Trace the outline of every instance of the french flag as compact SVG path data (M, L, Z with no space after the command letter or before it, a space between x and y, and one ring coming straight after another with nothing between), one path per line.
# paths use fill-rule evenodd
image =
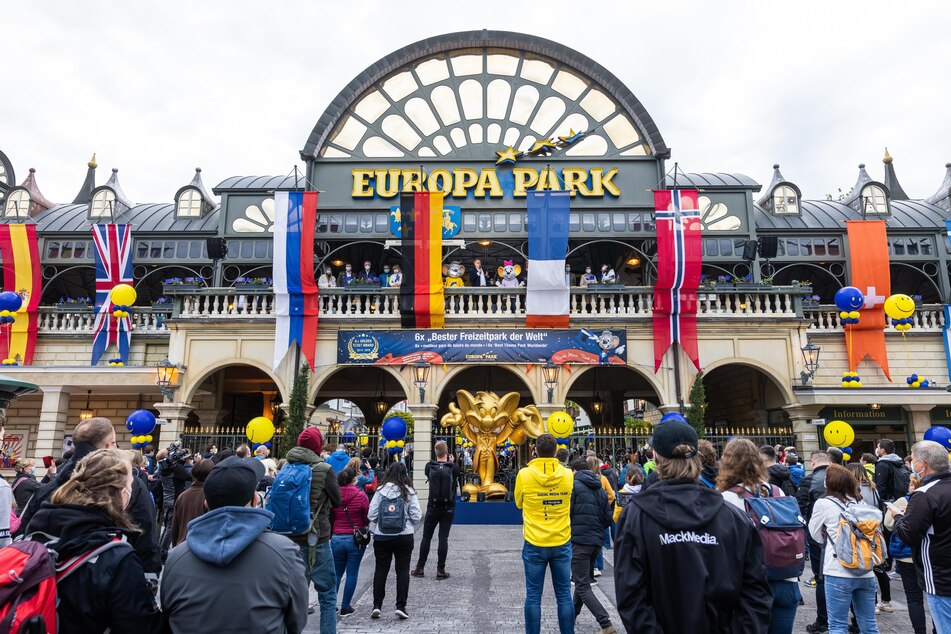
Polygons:
M657 277L654 296L653 317L655 372L659 369L666 352L673 343L677 342L699 371L700 365L698 349L696 320L697 306L696 292L700 279L702 255L701 225L697 190L656 190L654 194L657 243Z
M273 368L278 367L293 344L297 343L313 372L315 365L316 339L318 312L318 289L314 275L314 238L318 192L295 192L277 191L274 196L274 235L273 280L275 300L276 329Z
M569 191L536 191L529 193L527 217L528 221L528 271L526 289L526 327L531 328L567 328L569 324L569 311L570 291L566 282L565 267L569 230Z

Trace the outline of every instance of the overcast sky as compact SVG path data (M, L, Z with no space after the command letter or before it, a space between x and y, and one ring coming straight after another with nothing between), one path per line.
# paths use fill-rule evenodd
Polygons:
M647 108L684 171L740 172L768 184L773 162L812 199L852 187L859 163L867 163L873 178L882 179L882 154L887 144L904 188L912 198L926 198L938 189L951 156L951 91L949 87L951 2L841 2L522 2L268 2L220 1L143 3L103 2L22 2L7 4L1 46L6 64L5 98L0 103L0 148L13 162L19 182L33 166L43 193L54 202L70 202L82 184L89 155L98 153L100 185L117 166L123 188L133 202L169 202L200 165L209 188L231 175L284 174L292 171L312 127L334 96L357 74L383 56L417 40L444 33L483 28L519 31L558 41L598 61L622 80Z

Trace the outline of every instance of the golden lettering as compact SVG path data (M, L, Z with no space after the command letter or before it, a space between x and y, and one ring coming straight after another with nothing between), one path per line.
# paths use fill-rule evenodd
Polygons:
M453 197L466 197L468 189L476 185L479 180L478 174L474 169L468 168L453 168L454 186L452 194Z
M402 187L402 192L408 192L423 191L421 170L418 169L414 170L401 170L403 184Z
M362 197L372 197L374 193L373 189L370 184L370 180L373 176L375 170L367 169L352 169L353 184L351 196L355 198Z
M489 191L489 196L495 198L502 197L503 193L495 169L482 169L479 180L474 192L475 197L485 197L487 188Z
M375 171L376 177L376 190L378 195L384 198L392 198L397 196L400 192L399 185L401 169L396 168L390 169L379 169Z
M553 168L549 167L544 169L540 170L538 182L536 189L540 191L543 190L560 191L562 190L560 181L557 174Z
M427 186L430 191L442 191L445 197L451 194L452 186L452 174L446 169L438 168L431 171L428 180ZM442 184L439 183L441 179Z
M618 197L621 195L620 189L612 182L613 177L617 175L619 169L615 168L611 168L601 179L601 187L613 196Z
M513 173L515 184L513 193L513 197L525 197L527 189L535 186L539 178L537 170L529 168L514 168Z
M591 190L587 185L587 170L580 168L564 168L562 172L565 188L570 192L570 196L575 196L576 191L583 196L591 196Z

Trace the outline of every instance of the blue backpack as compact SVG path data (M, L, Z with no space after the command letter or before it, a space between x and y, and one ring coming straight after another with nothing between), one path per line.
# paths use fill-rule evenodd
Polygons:
M265 506L274 516L271 523L271 531L287 535L301 535L310 531L312 524L310 501L310 492L313 473L310 465L303 463L288 463L278 473L272 486Z

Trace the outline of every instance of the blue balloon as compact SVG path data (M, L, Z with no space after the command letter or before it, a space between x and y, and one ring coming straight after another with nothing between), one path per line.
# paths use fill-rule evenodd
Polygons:
M270 449L271 447L271 442L269 441L264 443L263 443L266 448Z
M393 416L385 420L381 428L381 435L387 440L403 440L407 433L407 426L405 421L401 417Z
M924 435L924 440L933 441L938 443L951 452L951 429L944 426L933 426L926 431Z
M21 307L23 302L22 298L18 293L11 291L6 291L1 293L0 294L0 310L7 310L11 312L17 312Z
M841 311L849 312L859 310L864 307L865 301L863 293L857 288L849 286L838 290L834 297L834 302L837 308Z
M379 442L379 447L384 447L386 443L386 440L381 438Z
M156 425L156 419L152 412L142 409L131 412L128 416L126 422L126 428L134 435L148 435L153 431Z
M342 435L342 439L344 443L352 443L356 442L357 436L353 431L347 431Z
M252 443L252 450L256 450L257 448L261 446L261 444L259 443Z
M660 420L659 423L663 423L673 421L687 423L685 417L680 414L675 412L665 414Z
M846 447L841 449L844 455L845 454L850 456L851 458L852 453L852 451L851 447Z

